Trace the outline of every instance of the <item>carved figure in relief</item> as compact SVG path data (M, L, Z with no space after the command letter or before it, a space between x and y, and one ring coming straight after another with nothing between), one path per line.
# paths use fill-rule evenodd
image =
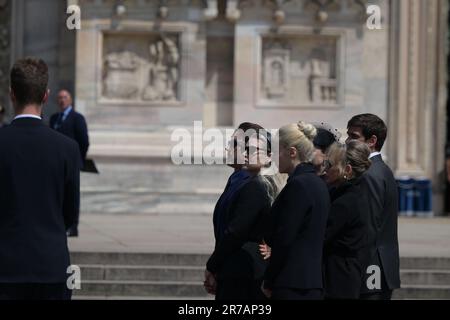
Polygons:
M150 45L149 49L150 55L150 63L148 80L148 84L144 90L142 97L143 100L148 100L152 101L159 100L172 101L176 100L176 87L178 80L178 67L179 55L177 46L175 42L168 38L163 38L159 41Z

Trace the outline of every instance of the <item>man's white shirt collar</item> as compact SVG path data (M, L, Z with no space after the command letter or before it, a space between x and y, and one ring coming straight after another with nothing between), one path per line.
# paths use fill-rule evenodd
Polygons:
M381 152L374 152L370 154L369 159L370 159L379 155L381 155Z
M15 116L14 120L24 118L32 118L42 120L42 118L38 116L31 114L23 114Z

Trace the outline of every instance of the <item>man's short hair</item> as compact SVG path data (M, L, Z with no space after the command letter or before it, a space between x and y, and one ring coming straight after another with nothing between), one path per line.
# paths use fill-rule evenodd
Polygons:
M361 114L353 117L348 123L347 128L354 127L362 128L361 129L363 135L366 140L370 139L373 135L377 137L377 142L374 148L378 151L381 151L386 139L387 135L387 127L383 120L377 116L373 114Z
M15 62L11 70L10 77L10 85L16 99L18 107L22 107L28 104L36 104L41 105L43 101L47 88L49 77L47 64L42 59L34 58L27 58L23 59L20 59Z

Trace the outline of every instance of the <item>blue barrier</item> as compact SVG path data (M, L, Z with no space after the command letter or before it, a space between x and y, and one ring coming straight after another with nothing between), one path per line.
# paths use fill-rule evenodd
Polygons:
M398 198L399 208L399 214L402 216L414 216L414 199L415 195L414 186L414 180L409 177L401 177L397 179L398 188L398 192L399 200Z
M411 217L413 216L424 217L429 217L433 216L432 205L432 184L430 180L422 177L418 178L404 177L399 177L397 180L398 187L399 207L399 215Z

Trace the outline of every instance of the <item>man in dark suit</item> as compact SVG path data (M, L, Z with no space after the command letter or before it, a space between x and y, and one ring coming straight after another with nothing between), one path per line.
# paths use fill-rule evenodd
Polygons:
M48 128L41 120L42 105L47 101L49 93L47 89L48 79L48 68L43 60L31 58L16 61L11 71L11 87L10 96L16 115L10 126L0 129L0 202L1 206L0 217L0 299L71 299L71 292L67 285L67 269L70 264L70 260L67 242L66 231L73 223L78 210L80 157L78 147L74 141Z
M60 108L60 112L52 115L50 121L50 127L74 140L78 143L81 156L82 164L84 163L89 147L89 139L87 125L84 116L73 109L73 103L71 95L67 90L61 90L58 94L58 105Z
M348 124L348 140L358 140L366 143L371 151L370 159L373 163L364 176L362 186L368 196L369 212L370 217L369 226L370 241L369 250L370 260L369 265L364 268L364 276L361 294L361 299L382 300L390 300L394 289L400 288L398 232L398 196L397 183L391 170L384 162L381 155L381 151L387 136L387 128L384 122L374 114L363 114L353 117Z
M89 147L89 139L87 126L84 116L75 111L72 105L72 98L70 94L67 90L61 90L58 94L58 102L61 112L52 115L50 121L50 126L57 131L74 140L78 143L81 157L81 166L83 167ZM78 237L78 232L79 214L77 214L75 221L73 225L68 232L68 237Z

